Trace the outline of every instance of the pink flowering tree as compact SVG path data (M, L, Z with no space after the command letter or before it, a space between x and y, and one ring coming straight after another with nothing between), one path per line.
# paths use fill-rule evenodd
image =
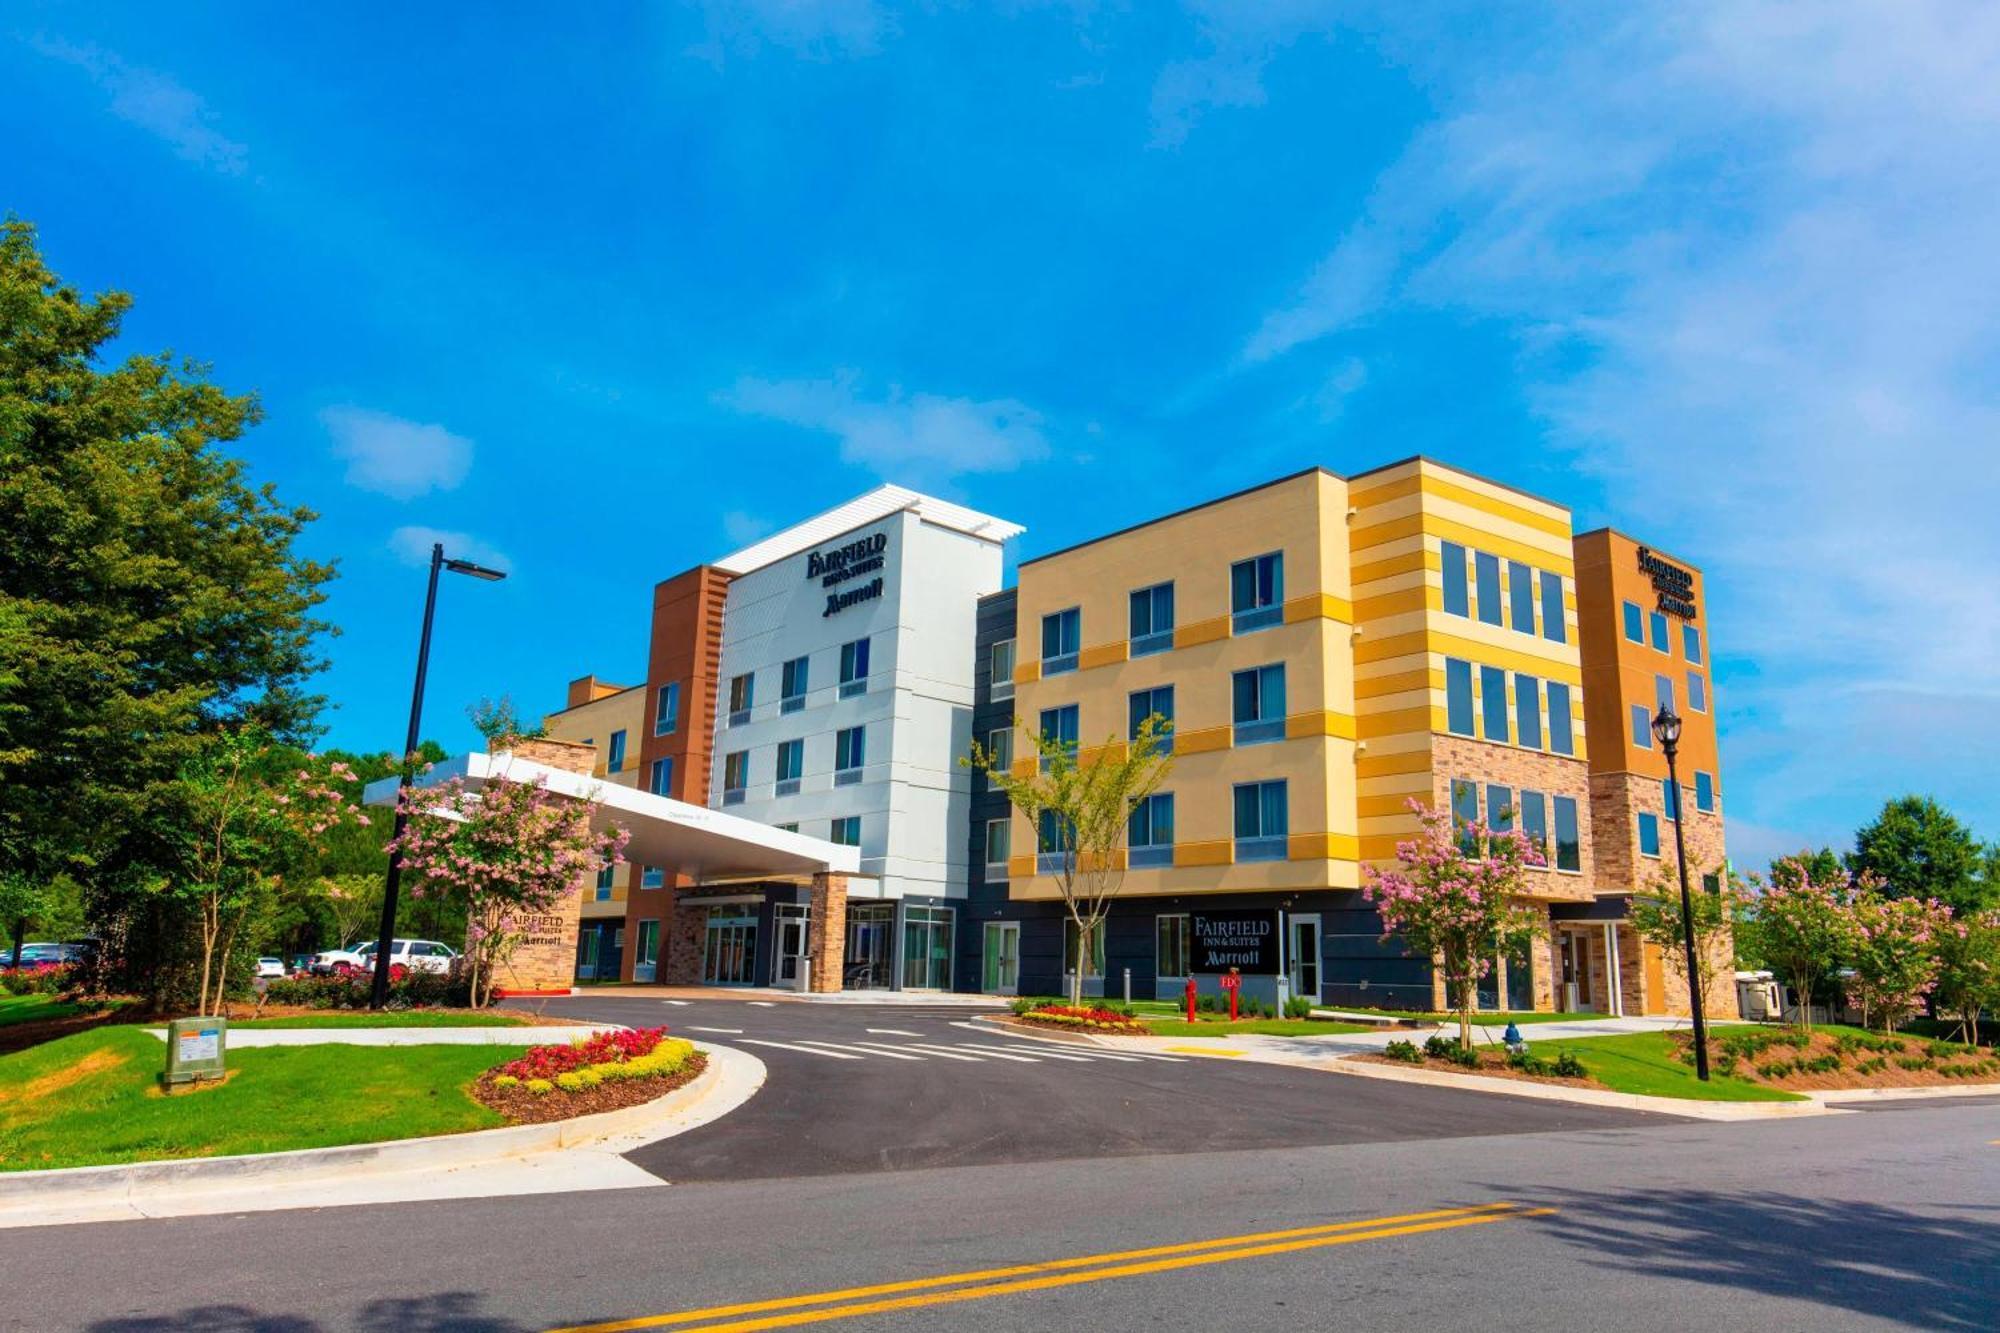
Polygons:
M1847 980L1852 999L1861 1005L1864 1023L1890 1032L1914 1015L1936 985L1939 976L1941 933L1952 925L1948 909L1934 899L1891 899L1872 892L1858 895L1851 907L1854 933L1849 962L1853 975Z
M1798 995L1798 1026L1810 1029L1813 997L1830 993L1855 946L1854 900L1863 888L1847 874L1806 853L1773 861L1768 885L1762 885L1752 910L1757 948L1765 964Z
M310 867L326 834L343 825L367 826L369 817L354 803L356 776L346 764L277 745L262 731L246 729L218 734L181 768L174 780L152 790L148 813L149 828L160 850L157 890L193 908L199 943L198 1011L218 1012L225 998L231 954L240 935L283 875Z
M2000 1011L2000 908L1964 913L1945 923L1938 933L1939 973L1934 997L1939 1013L1958 1017L1962 1039L1976 1046L1980 1040L1979 1023L1981 1011Z
M620 862L629 834L623 828L593 828L597 804L553 794L540 776L530 782L495 778L476 791L458 778L433 788L408 788L403 794L408 821L402 838L390 842L414 898L440 896L463 904L467 920L466 960L474 1007L489 1003L501 972L527 935L527 919L557 910L584 878Z
M1545 864L1540 851L1519 830L1495 830L1480 822L1458 824L1447 810L1431 809L1413 798L1409 804L1422 823L1419 837L1398 843L1395 869L1367 868L1364 894L1380 914L1388 935L1399 936L1411 951L1434 959L1458 1014L1461 1043L1470 1050L1477 983L1491 971L1496 954L1517 951L1543 932L1542 914L1524 899L1524 871Z

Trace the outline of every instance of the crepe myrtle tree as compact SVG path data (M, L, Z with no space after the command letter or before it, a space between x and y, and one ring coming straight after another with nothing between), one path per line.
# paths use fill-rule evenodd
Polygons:
M1695 893L1691 898L1697 972L1695 981L1704 997L1713 996L1719 972L1734 962L1733 931L1745 901L1742 885L1733 877L1717 871L1720 891ZM1633 894L1627 913L1635 935L1658 950L1665 968L1685 985L1689 984L1682 903L1677 881L1663 870L1646 890Z
M966 764L983 772L991 786L1003 792L1037 831L1037 849L1053 877L1068 917L1075 927L1078 956L1071 961L1070 1002L1081 1006L1084 973L1112 904L1124 882L1126 833L1136 805L1159 789L1174 761L1167 744L1173 725L1157 713L1147 717L1129 742L1112 736L1092 750L1079 750L1075 744L1021 728L1035 748L1036 760L1016 771L998 754L975 741Z
M1962 1039L1976 1046L1979 1041L1979 1022L1982 1011L2000 1011L2000 907L1957 916L1943 924L1937 936L1939 973L1932 997L1939 1014L1958 1018Z
M500 973L529 934L528 919L556 910L584 877L620 863L629 832L620 827L593 828L598 804L549 792L544 774L525 782L498 775L476 790L457 778L431 788L405 787L399 795L408 822L401 837L390 842L413 898L443 897L464 908L467 924L465 959L473 1007L489 1004Z
M1891 898L1868 891L1857 896L1852 906L1853 936L1851 947L1849 989L1862 1008L1864 1024L1890 1032L1914 1015L1937 985L1940 963L1941 934L1952 925L1949 910L1935 899Z
M1432 808L1414 797L1407 804L1420 820L1419 837L1398 842L1395 868L1367 867L1364 894L1384 921L1386 939L1395 935L1417 955L1431 957L1442 974L1459 1020L1461 1045L1470 1050L1477 982L1492 968L1496 954L1518 951L1544 931L1541 913L1523 899L1525 870L1546 864L1535 844L1517 829L1495 830L1481 821L1459 822L1448 810Z
M1752 907L1760 958L1798 997L1798 1026L1810 1031L1813 996L1830 992L1853 952L1855 940L1853 904L1857 891L1867 891L1868 885L1858 883L1830 857L1808 851L1772 861L1767 883L1752 879L1761 887Z

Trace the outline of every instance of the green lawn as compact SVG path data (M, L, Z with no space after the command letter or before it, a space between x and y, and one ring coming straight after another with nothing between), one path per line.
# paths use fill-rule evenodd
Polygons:
M231 1021L231 1028L272 1029L310 1029L516 1026L524 1021L522 1016L502 1011L471 1013L459 1011L436 1012L416 1011L331 1011L298 1016Z
M158 1090L157 1075L164 1066L165 1044L139 1028L122 1025L97 1029L0 1057L0 1171L90 1165L323 1147L464 1131L501 1125L502 1117L473 1100L464 1090L481 1071L518 1053L505 1047L443 1046L372 1048L334 1045L237 1051L227 1057L232 1076L226 1084L166 1097Z
M1145 1024L1154 1036L1229 1036L1236 1035L1307 1036L1348 1034L1375 1031L1370 1026L1333 1021L1272 1019L1245 1019L1232 1024L1225 1019L1188 1022L1184 1019L1157 1019L1148 1017Z
M1550 1060L1564 1050L1574 1054L1593 1079L1611 1090L1642 1095L1699 1100L1742 1102L1806 1100L1798 1095L1715 1074L1706 1085L1698 1080L1692 1067L1680 1062L1668 1033L1646 1032L1611 1036L1530 1042L1531 1054Z
M62 1002L54 995L34 994L18 995L0 994L0 1025L66 1017L82 1011L77 1004Z

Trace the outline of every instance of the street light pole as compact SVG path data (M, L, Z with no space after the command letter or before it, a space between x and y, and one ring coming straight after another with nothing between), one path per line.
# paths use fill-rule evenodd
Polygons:
M394 818L391 845L400 840L407 826L405 792L413 783L421 722L421 715L440 572L446 569L494 582L506 577L503 572L485 568L468 561L445 558L442 543L434 543L430 559L427 589L406 741L402 756L396 811ZM396 851L390 851L375 955L370 1008L380 1011L387 1003L400 884L400 866Z
M1698 1080L1709 1081L1709 1065L1704 1018L1704 999L1700 977L1683 824L1683 797L1678 783L1676 759L1682 720L1663 702L1652 724L1667 760L1673 803L1670 813L1674 827L1683 917L1683 934Z

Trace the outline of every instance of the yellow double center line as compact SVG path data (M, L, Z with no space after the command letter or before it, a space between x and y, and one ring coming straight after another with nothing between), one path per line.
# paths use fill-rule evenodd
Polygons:
M1002 1267L552 1330L556 1333L628 1333L632 1330L678 1327L689 1333L745 1333L948 1304L1349 1244L1467 1227L1549 1214L1553 1208L1524 1209L1506 1202L1219 1238Z

